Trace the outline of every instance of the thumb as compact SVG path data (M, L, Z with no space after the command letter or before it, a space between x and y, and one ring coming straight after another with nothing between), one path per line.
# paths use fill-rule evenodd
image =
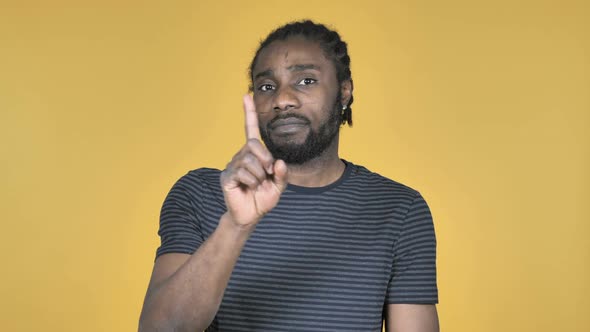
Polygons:
M288 183L287 180L288 169L286 164L282 159L281 161L280 159L275 161L274 166L274 182L277 188L280 192L281 194L286 188Z

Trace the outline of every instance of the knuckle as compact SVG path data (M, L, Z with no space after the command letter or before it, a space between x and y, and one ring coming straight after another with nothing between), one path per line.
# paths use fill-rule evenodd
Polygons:
M250 182L252 181L252 176L246 169L242 168L239 168L237 172L237 176L240 180L240 181L249 183Z
M247 177L247 173L244 168L239 168L236 172L235 174L240 178L244 178Z
M243 161L245 165L252 166L256 166L258 161L258 160L255 156L251 154L247 154L244 158Z
M244 154L246 152L244 148L244 147L234 155L231 160L229 164L228 162L228 165L232 165L236 163L236 161L240 159Z
M226 177L232 174L236 166L236 162L235 158L228 163L227 164L225 168L221 173L221 177Z
M266 162L273 162L274 159L272 155L269 151L265 149L265 153L264 151L263 156Z

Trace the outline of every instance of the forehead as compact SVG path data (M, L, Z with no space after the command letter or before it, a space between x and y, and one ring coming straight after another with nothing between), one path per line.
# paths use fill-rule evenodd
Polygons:
M276 70L298 64L314 64L323 71L332 69L333 65L325 55L318 42L310 41L302 37L291 37L285 40L276 40L260 51L257 61L253 69L253 75L259 72L267 70Z

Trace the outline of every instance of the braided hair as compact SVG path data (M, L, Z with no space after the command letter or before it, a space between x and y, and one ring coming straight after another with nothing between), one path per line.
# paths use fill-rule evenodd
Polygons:
M316 23L310 20L304 20L302 21L292 22L280 27L273 31L261 42L249 67L249 76L252 83L253 81L253 69L258 59L260 52L274 41L283 41L295 36L301 36L310 41L318 42L328 59L330 59L336 68L338 84L340 84L348 79L351 83L352 88L352 80L350 66L350 58L348 54L347 45L336 31L328 29L325 25ZM350 99L342 112L342 124L347 124L352 127L352 112L351 105L353 101L352 91ZM253 91L253 87L251 83L249 91Z

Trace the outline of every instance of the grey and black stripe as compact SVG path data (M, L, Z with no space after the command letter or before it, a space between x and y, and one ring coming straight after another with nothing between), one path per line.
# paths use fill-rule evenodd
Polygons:
M246 244L234 269L216 318L207 331L381 331L384 305L397 303L416 304L430 304L438 302L436 278L436 242L432 218L427 204L417 191L369 171L365 168L345 161L347 169L338 181L326 187L310 188L289 185L275 208L263 218ZM220 170L202 168L188 173L173 186L162 207L159 233L162 242L157 251L157 256L169 253L193 253L215 229L220 217L226 210L219 180Z

